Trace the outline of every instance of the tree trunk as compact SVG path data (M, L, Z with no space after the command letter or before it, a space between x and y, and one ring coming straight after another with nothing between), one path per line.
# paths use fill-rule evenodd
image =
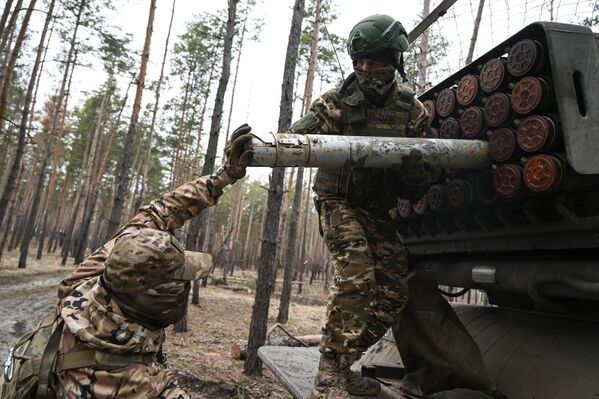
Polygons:
M44 239L47 232L47 224L54 192L60 154L59 146L58 145L54 148L53 155L52 169L49 181L46 191L46 198L43 210L41 226L38 230L37 243L38 247L36 257L36 259L40 260L42 256L43 251ZM61 134L58 134L57 143L60 139ZM62 132L61 128L60 132Z
M286 254L284 258L284 270L283 283L277 320L280 323L285 323L288 321L289 307L291 296L292 284L292 279L294 271L296 258L296 238L299 212L301 204L304 168L298 167L292 211L290 216Z
M230 71L232 44L235 32L236 9L238 0L228 0L228 15L224 40L222 71L219 81L215 99L207 149L201 173L202 177L212 172L214 168L219 134L221 126L224 98L230 75ZM203 247L205 239L206 225L209 218L212 212L205 211L191 221L186 244L190 250L197 250ZM199 303L199 287L197 282L194 282L193 299L192 303Z
M33 155L31 169L27 171L24 179L25 187L21 199L15 207L15 212L17 215L17 222L14 226L10 242L8 247L8 251L12 251L18 244L24 228L24 221L26 218L27 210L27 206L30 200L36 180L34 174L34 167L36 163L35 155Z
M4 72L4 78L0 94L0 131L1 131L7 117L8 100L9 90L11 85L15 66L21 49L23 44L29 23L32 14L37 0L31 0L28 8L26 12L20 29L13 48L11 52L7 66Z
M24 151L27 130L26 128L32 100L32 95L40 65L41 58L44 48L45 37L48 29L49 22L52 18L55 0L53 0L50 4L36 53L36 57L33 66L26 93L19 126L19 133L17 146L15 156L12 163L7 182L0 199L0 223L2 223L8 202L11 197L16 184L17 177Z
M417 92L422 93L426 90L428 81L429 57L430 48L429 47L429 31L427 28L420 37L420 51L417 55L416 60L418 73L417 80ZM430 12L430 6L431 0L424 0L423 3L422 19L426 18Z
M16 215L16 206L19 188L22 180L22 176L24 172L24 165L22 162L19 169L17 181L14 189L9 208L8 216L6 221L4 230L0 230L1 237L0 246L0 261L2 256L11 227L13 225Z
M41 227L38 227L38 249L36 259L41 259L45 237L47 233L47 226L52 200L54 194L57 175L61 152L59 143L62 137L64 130L64 123L67 112L68 101L70 94L70 89L75 68L74 67L78 53L76 49L73 58L73 65L70 70L70 74L64 98L64 103L62 112L58 111L57 116L60 116L60 123L56 133L56 138L53 140L56 142L56 146L51 149L53 152L53 158L52 169L47 189L47 195L42 215Z
M153 24L156 5L156 0L151 0L144 45L141 58L140 72L137 81L137 88L131 118L126 137L123 151L117 171L118 176L116 193L110 217L108 222L105 242L114 234L119 227L127 190L129 184L133 151L135 147L137 126L145 80L146 71L149 58L151 41L153 29Z
M285 235L287 223L287 217L289 209L289 200L293 183L293 179L295 174L295 168L291 168L287 177L287 186L283 193L280 218L279 223L279 231L278 236L280 238L277 244L277 260L275 269L273 275L273 282L277 281L276 280L276 276L278 267L282 264L283 251L281 249L286 247L286 242Z
M231 121L233 109L234 100L236 88L239 69L240 64L241 60L242 50L244 39L246 31L247 16L249 5L249 1L246 5L245 16L239 42L239 50L237 56L237 60L231 93L231 97L230 101L229 112L227 122L226 136L225 141L228 141L230 130Z
M39 207L39 203L45 179L47 162L51 153L57 131L60 113L65 95L67 82L69 78L69 70L70 64L74 69L76 40L78 30L85 5L85 0L81 0L75 24L65 65L65 69L58 97L56 101L52 123L46 144L45 150L43 153L37 183L37 187L34 194L23 237L21 244L18 268L25 268L28 253L29 245L34 233L35 220L36 220Z
M32 124L34 119L35 113L35 108L37 100L38 91L43 71L45 64L50 42L51 42L54 30L56 23L56 18L52 18L52 24L49 30L48 37L45 44L42 58L40 63L39 70L35 84L34 94L33 96L29 114L28 129L30 132L32 129Z
M22 7L23 0L17 0L17 3L16 3L10 18L8 24L5 29L2 30L2 35L0 39L0 54L4 53L4 52L7 47L10 40L11 32L13 32L17 23L17 19ZM9 4L7 4L5 8L10 9Z
M304 201L304 212L302 224L304 227L303 233L301 241L301 248L298 260L300 267L299 266L298 279L299 280L298 287L298 294L302 294L304 273L305 271L305 260L308 247L308 219L310 203L310 199L309 192L312 182L312 168L310 171L310 176L307 189L306 190L306 195Z
M244 265L242 268L246 269L248 265L248 262L249 258L247 255L247 251L249 247L249 243L252 231L252 227L253 219L255 208L255 201L252 200L250 207L250 212L249 219L246 232L246 236L245 238L241 257L242 257L244 261Z
M145 199L146 193L146 183L151 157L151 149L159 103L162 82L164 77L164 69L168 52L170 38L175 10L176 0L173 0L171 14L167 36L164 49L159 78L156 86L154 107L152 111L152 116L149 133L148 134L148 141L146 150L146 154L141 183L141 189L136 208L140 207Z
M193 163L192 170L195 171L199 169L200 150L201 139L205 118L207 108L208 100L210 93L210 87L205 89L201 107L199 124L198 129L198 135L196 143L196 149ZM212 81L214 74L214 68L211 68L209 77L207 81Z
M96 186L99 186L108 165L109 160L113 143L119 127L121 122L121 118L128 99L129 92L131 87L131 83L129 83L126 91L120 106L118 114L116 118L113 122L111 126L108 141L104 150L104 154L103 159L99 166L98 170L96 172ZM104 241L105 230L101 236L95 237L94 246L100 245ZM114 191L113 194L109 203L114 203Z
M97 167L96 163L99 159L98 143L103 129L105 116L112 92L112 77L109 77L107 84L106 91L102 99L90 150L88 161L88 166L87 179L89 182L89 196L85 204L83 214L83 218L78 235L80 239L75 251L75 264L79 264L83 261L85 252L89 241L89 231L94 212L99 191L100 191L99 179L95 176L94 172Z
M307 75L304 93L304 109L306 110L310 107L312 100L314 78L315 76L318 51L320 27L321 13L321 0L316 0L315 15L315 19L313 28L311 45L309 62L308 66ZM431 0L424 0L429 1Z
M478 35L478 32L480 25L485 0L479 0L479 5L476 18L474 22L474 25L468 53L466 60L466 65L471 63L472 61L474 51Z
M68 170L64 180L58 204L58 208L56 213L52 227L49 233L49 237L47 249L47 252L54 252L57 233L57 226L59 226L60 220L62 216L62 212L65 206L67 195L67 189L70 182L70 170Z
M221 125L223 109L224 98L230 75L231 54L233 38L235 33L235 29L236 9L238 0L228 0L228 17L226 25L226 30L224 42L222 72L220 77L215 99L215 103L213 113L207 150L204 164L202 170L202 175L206 175L213 171L216 157L216 152Z
M291 297L291 284L293 277L296 260L296 239L299 214L301 206L303 189L303 180L304 168L299 166L295 190L290 225L288 236L287 251L284 261L285 267L283 287L281 296L277 321L281 323L286 323L288 319L289 304ZM303 105L303 109L307 110L311 103L318 50L320 28L321 10L321 0L316 0L315 17L312 34L311 48L304 94Z
M283 187L284 169L280 168L274 168L271 176L267 204L269 214L265 224L264 233L262 237L262 246L258 270L258 277L248 340L248 355L244 365L244 372L249 375L261 375L262 369L262 364L257 355L257 349L265 343L270 297L273 290L272 276L276 258L276 246L278 239L278 228ZM278 132L284 132L288 130L291 123L292 115L293 88L301 33L301 26L304 14L305 0L296 0L294 6L285 61L278 127Z
M12 3L13 0L7 0L5 4L3 12L1 17L0 18L0 32L4 32L5 27L7 19L11 9Z
M172 163L171 181L170 188L172 190L177 187L178 179L178 174L180 174L179 168L181 147L182 147L182 142L184 139L184 127L186 115L186 111L189 95L191 83L192 75L191 69L188 73L187 80L185 86L185 91L181 108L181 114L179 118L178 131L175 150Z

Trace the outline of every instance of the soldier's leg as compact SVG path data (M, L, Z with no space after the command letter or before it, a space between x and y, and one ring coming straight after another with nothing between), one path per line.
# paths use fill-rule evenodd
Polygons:
M321 219L325 241L334 258L335 268L334 282L328 304L327 321L323 329L323 338L321 342L321 350L322 354L314 388L309 399L346 399L351 395L368 396L376 396L380 391L380 385L377 381L367 378L363 378L352 372L349 368L353 362L365 348L359 338L363 336L375 285L374 262L363 225L364 221L359 212L342 202L330 201L325 203L321 212Z
M371 250L373 254L376 285L373 291L373 298L363 335L360 337L361 345L368 347L378 341L397 319L401 311L407 302L408 292L406 281L408 274L408 255L407 251L397 236L391 220L383 217L376 217L369 215L365 224L366 232Z
M334 260L335 269L334 280L327 307L327 320L323 329L323 338L321 342L321 352L348 353L362 352L367 349L361 339L365 330L376 284L375 275L375 261L367 238L363 220L357 210L340 201L326 201L321 212L321 221L325 242Z

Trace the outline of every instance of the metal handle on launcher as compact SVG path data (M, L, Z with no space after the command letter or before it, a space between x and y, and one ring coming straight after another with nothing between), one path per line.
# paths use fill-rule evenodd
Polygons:
M308 135L281 133L258 133L253 136L254 155L251 166L274 167L289 167L298 166L332 168L349 167L372 168L386 168L401 165L403 156L409 155L412 150L420 150L424 160L434 167L443 168L474 169L485 169L492 163L488 155L488 142L479 140L459 140L418 138L326 135Z

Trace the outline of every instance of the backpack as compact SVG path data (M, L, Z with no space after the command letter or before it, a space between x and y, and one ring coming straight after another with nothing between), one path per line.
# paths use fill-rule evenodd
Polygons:
M2 368L0 378L0 399L54 398L50 384L50 372L55 361L62 330L63 322L57 307L42 319L36 328L23 336L19 340L10 351L8 357Z

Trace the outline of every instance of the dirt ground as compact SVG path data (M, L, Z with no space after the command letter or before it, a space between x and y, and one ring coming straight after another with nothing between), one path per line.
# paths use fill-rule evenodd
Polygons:
M200 290L200 305L190 305L188 312L188 333L175 333L172 328L168 328L165 349L170 365L177 369L180 382L195 398L215 399L222 398L250 399L255 398L287 398L291 397L265 366L261 377L248 377L243 374L243 361L234 359L229 355L231 346L241 340L247 340L254 296L255 272L236 271L226 287L209 286ZM6 357L9 349L19 337L33 327L53 305L58 282L73 269L72 261L66 266L60 266L60 259L55 255L44 255L43 261L30 260L26 269L17 269L18 253L5 253L0 263L0 362ZM324 319L326 295L320 283L311 286L305 283L303 295L298 296L294 285L294 297L290 307L289 321L284 327L290 333L296 335L318 334ZM271 301L269 327L274 324L278 309L279 298L276 292ZM216 274L221 277L222 272L217 269ZM280 280L277 285L277 292L281 287Z

